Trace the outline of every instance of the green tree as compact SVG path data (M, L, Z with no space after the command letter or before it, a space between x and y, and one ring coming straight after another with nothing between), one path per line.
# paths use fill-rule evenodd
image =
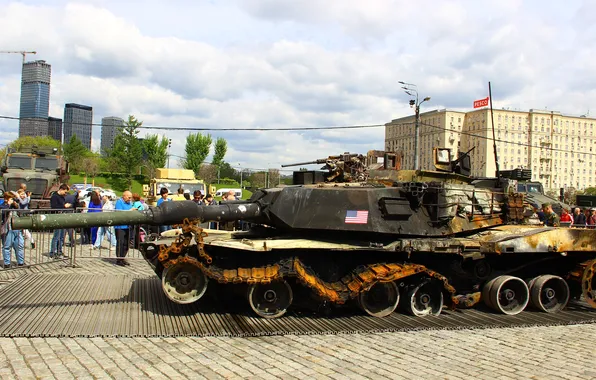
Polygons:
M121 170L125 173L128 184L128 189L132 188L132 183L133 175L136 173L142 162L142 145L138 138L139 128L143 125L133 115L129 115L127 122L121 127L118 129L120 130L115 139L113 148L110 154L110 158L117 160L120 164Z
M209 184L214 182L217 178L217 169L218 169L215 165L209 164L202 164L199 169L198 178L204 181Z
M9 144L10 147L18 150L23 147L29 146L44 147L56 148L60 148L60 142L48 136L35 136L37 137L29 136L23 136L14 141Z
M223 162L226 152L227 154L227 143L225 139L221 137L216 140L214 149L214 153L212 161L212 164L219 167L224 161Z
M237 175L237 171L235 169L231 167L229 163L223 161L219 167L220 171L219 174L220 178L231 178L235 180L236 180ZM238 174L238 179L239 177L239 172Z
M63 145L63 152L64 156L69 163L70 170L74 173L79 173L84 166L84 159L90 155L90 151L84 146L79 138L74 133L69 141L69 142Z
M186 169L194 170L195 175L198 175L201 165L205 160L209 153L212 142L212 138L210 134L204 135L198 133L194 134L191 134L186 138L185 157L182 162L182 166Z
M100 170L105 172L109 172L111 175L120 171L120 163L116 157L112 153L113 149L107 149L104 154L101 158L100 163Z
M95 184L95 178L99 172L101 159L100 155L91 153L87 157L83 159L84 170L85 174L85 184L87 181L87 177L91 177L93 187Z
M144 164L148 172L149 178L155 178L155 170L158 168L165 168L168 154L168 140L165 136L160 139L158 135L147 135L143 141L144 146L143 147L147 155Z

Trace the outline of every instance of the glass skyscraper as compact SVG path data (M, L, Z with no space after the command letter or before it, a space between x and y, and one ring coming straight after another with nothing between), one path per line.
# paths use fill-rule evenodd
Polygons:
M87 149L91 150L92 124L93 110L91 106L82 105L71 103L65 104L63 130L64 138L64 143L69 143L72 136L76 135L78 138Z
M51 73L51 66L42 60L23 63L22 73L22 77L20 107L19 137L24 136L44 136L48 135L48 123Z
M101 148L100 150L102 155L106 155L107 151L108 150L113 148L114 142L116 137L119 132L119 127L124 126L124 120L118 117L103 117L101 124L102 124L101 131Z
M58 118L50 117L48 119L49 126L48 124L48 135L56 140L60 142L62 142L63 127L62 126L62 119Z

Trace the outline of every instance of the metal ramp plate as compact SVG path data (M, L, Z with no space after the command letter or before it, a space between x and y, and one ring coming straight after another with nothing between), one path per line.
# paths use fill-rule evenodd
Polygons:
M253 336L295 334L325 334L398 331L429 329L455 329L569 324L596 322L596 311L582 304L571 304L563 312L552 314L530 311L525 311L515 316L509 316L476 310L446 311L439 317L416 318L396 313L382 319L365 316L356 311L333 313L333 317L320 316L310 312L294 311L279 319L270 320L259 318L250 313L248 303L239 305L238 310L226 309L224 300L211 297L190 305L180 305L171 302L163 295L159 279L154 276L116 275L101 275L89 273L69 273L65 274L31 274L20 277L0 290L0 337L103 337L118 336L122 337L181 336ZM221 300L216 312L213 304Z

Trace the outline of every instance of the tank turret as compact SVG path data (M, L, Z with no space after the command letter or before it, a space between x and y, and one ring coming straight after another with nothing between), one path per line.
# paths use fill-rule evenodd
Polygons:
M91 213L77 213L25 216L13 219L12 224L14 229L45 229L138 224L161 225L179 224L186 220L226 222L242 220L270 226L282 231L297 233L322 233L339 237L348 234L366 234L370 236L410 237L427 236L448 236L465 231L469 232L505 223L508 218L503 212L504 195L490 189L480 189L465 183L447 183L434 180L429 182L422 176L414 176L404 183L395 183L391 186L383 186L373 183L352 183L339 186L335 183L267 189L256 191L248 201L227 202L212 206L201 206L191 201L164 202L158 207L151 207L145 211L122 211Z

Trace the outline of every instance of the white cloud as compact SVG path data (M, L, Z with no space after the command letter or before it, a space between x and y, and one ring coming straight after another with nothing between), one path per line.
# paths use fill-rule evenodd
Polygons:
M492 81L495 107L548 108L583 114L596 100L595 31L587 15L594 8L592 2L570 1L563 5L509 0L488 5L464 1L415 3L410 1L379 0L366 2L351 0L285 2L261 0L215 3L185 1L170 2L148 1L140 8L132 3L112 1L60 2L0 4L0 47L9 50L38 50L38 54L28 58L45 59L52 65L51 114L62 118L64 103L73 102L94 106L94 122L99 123L102 117L135 115L147 125L168 127L229 128L249 127L258 128L308 127L382 123L412 113L398 80L416 83L421 95L433 98L424 108L469 108L473 100L485 94L487 81ZM363 153L370 149L382 149L384 128L322 131L266 132L210 131L213 136L229 139L228 162L253 168L318 158L347 151ZM0 55L0 114L17 116L20 79L20 56ZM162 133L173 139L172 153L183 155L186 132L164 130L147 132ZM0 120L0 144L16 137L18 122ZM99 127L94 130L94 147L99 146Z

